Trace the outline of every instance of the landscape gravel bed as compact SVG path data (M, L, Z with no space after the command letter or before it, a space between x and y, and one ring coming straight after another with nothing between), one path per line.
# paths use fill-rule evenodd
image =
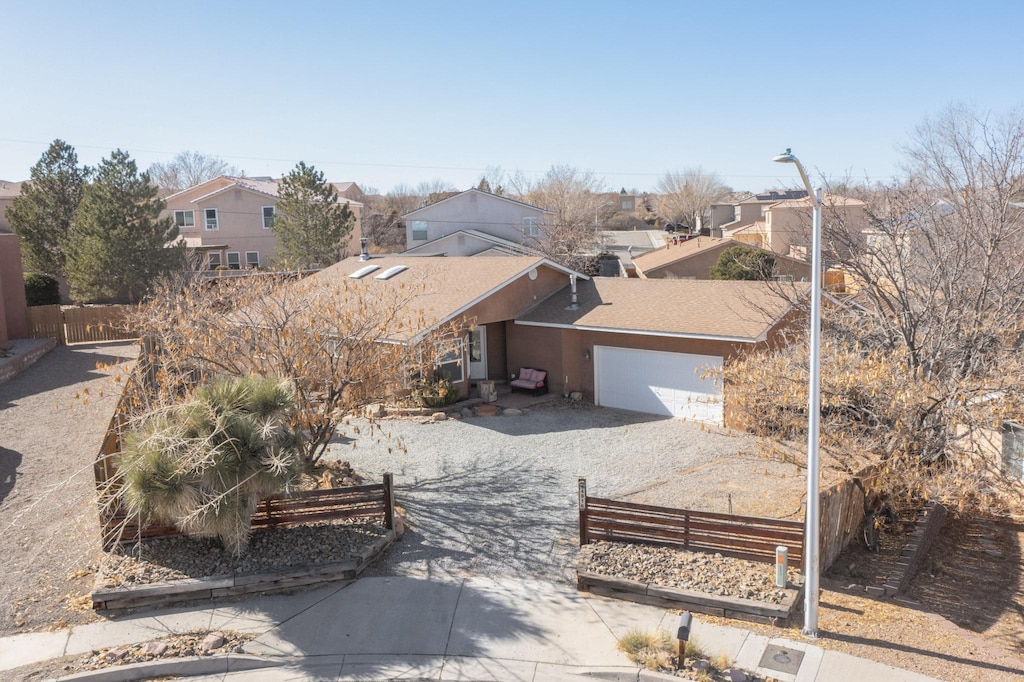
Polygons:
M253 532L248 550L240 557L232 556L217 539L182 537L154 538L117 552L107 553L101 569L102 583L108 587L124 587L174 580L285 569L290 566L325 563L355 555L386 534L386 528L379 523L339 521L286 528L261 529Z
M785 591L775 586L775 564L748 561L716 554L693 552L666 547L601 541L580 548L579 570L608 576L701 592L711 595L732 597L782 605L787 596ZM800 573L791 567L787 574L787 587L797 588L804 583Z

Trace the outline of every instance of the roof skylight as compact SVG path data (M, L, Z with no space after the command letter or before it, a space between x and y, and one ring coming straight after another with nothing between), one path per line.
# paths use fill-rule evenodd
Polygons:
M397 265L387 269L375 276L375 279L382 280L388 280L402 272L408 269L408 266L402 265Z
M356 279L360 279L373 272L373 271L378 270L380 266L376 265L367 265L352 273L348 275L349 278Z

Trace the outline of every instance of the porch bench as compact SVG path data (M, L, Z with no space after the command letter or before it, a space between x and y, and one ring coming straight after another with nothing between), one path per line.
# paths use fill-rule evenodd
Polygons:
M547 394L548 388L546 379L547 375L547 371L530 368L520 368L516 378L510 384L513 390L519 390L531 392L535 395Z

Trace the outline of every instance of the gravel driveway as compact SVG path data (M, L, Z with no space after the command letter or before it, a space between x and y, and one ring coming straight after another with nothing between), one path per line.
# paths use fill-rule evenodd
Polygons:
M105 365L135 359L137 346L127 341L57 347L0 387L0 577L0 634L35 629L57 623L79 623L92 617L87 596L92 587L93 571L100 555L98 512L95 501L92 465L120 392L110 379L111 372L97 369L97 362Z
M620 498L660 484L678 474L753 446L747 438L701 429L700 425L619 410L552 403L516 417L480 417L424 423L420 420L386 419L373 429L366 420L356 420L333 448L329 457L350 461L356 469L376 481L388 470L395 475L397 503L406 510L410 529L371 573L382 574L455 576L476 575L517 576L573 582L578 543L577 478L586 477L589 495Z

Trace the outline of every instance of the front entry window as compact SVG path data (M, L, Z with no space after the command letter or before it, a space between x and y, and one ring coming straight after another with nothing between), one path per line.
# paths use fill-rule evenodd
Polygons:
M471 331L469 338L469 353L471 362L481 362L483 358L483 352L481 340L481 333L479 329Z

